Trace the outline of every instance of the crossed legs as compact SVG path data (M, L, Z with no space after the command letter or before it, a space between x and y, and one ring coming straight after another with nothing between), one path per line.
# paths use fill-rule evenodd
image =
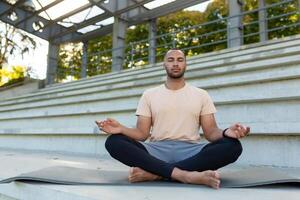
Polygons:
M116 134L108 137L106 141L105 146L110 155L114 158L126 165L132 167L129 176L129 181L133 182L144 181L150 181L164 178L176 180L184 183L201 184L207 185L214 188L218 188L220 183L220 176L216 170L229 164L235 162L242 152L242 147L240 143L237 139L227 138L223 138L217 141L207 144L200 152L193 156L184 160L174 163L167 163L149 154L143 145L136 141L121 134Z

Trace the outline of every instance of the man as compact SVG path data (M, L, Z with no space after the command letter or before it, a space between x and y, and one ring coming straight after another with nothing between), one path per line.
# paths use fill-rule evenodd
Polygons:
M217 189L220 185L220 175L216 170L231 163L235 162L242 152L242 148L238 139L245 136L249 133L250 128L237 123L224 130L218 129L214 116L216 110L210 97L206 91L192 86L185 82L184 75L186 68L186 59L184 53L180 50L171 50L166 53L164 60L164 65L167 75L167 80L164 84L154 88L146 90L141 98L136 112L137 118L137 123L136 128L128 128L111 118L101 121L96 121L100 129L107 133L112 134L107 139L105 145L111 156L126 165L131 167L128 178L130 182L152 181L162 179L167 179L192 184L203 184ZM199 130L201 124L205 138L211 143L205 144L199 142L200 139ZM148 137L150 137L150 142L144 142Z

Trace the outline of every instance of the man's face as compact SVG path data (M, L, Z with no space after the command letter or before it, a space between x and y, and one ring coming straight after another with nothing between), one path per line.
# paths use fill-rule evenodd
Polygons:
M168 77L175 79L177 79L182 78L185 72L186 66L186 62L185 57L182 51L178 50L171 50L167 52L167 53L164 60L164 66L167 73Z

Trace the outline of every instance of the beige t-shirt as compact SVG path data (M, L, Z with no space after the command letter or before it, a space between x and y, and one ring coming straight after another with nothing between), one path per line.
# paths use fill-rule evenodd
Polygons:
M164 84L157 87L146 90L143 94L140 100L135 114L152 118L152 129L150 139L150 141L173 140L196 142L200 141L200 136L199 132L200 126L200 116L203 115L215 113L216 109L208 93L204 90L190 85L186 83L184 87L178 90L168 90Z

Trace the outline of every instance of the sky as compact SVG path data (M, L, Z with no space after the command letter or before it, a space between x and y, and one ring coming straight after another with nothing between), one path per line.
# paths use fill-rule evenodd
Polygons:
M9 66L16 65L21 65L26 66L31 68L33 72L33 77L36 78L41 79L45 79L46 75L48 46L48 42L47 41L34 36L32 36L37 42L37 47L34 51L29 54L24 55L23 58L20 56L13 57L9 58L8 63ZM206 2L190 7L184 10L194 10L203 12L206 8L207 6L212 0ZM168 1L170 0L166 0L164 1ZM0 25L0 29L2 28ZM162 2L162 0L159 1Z

